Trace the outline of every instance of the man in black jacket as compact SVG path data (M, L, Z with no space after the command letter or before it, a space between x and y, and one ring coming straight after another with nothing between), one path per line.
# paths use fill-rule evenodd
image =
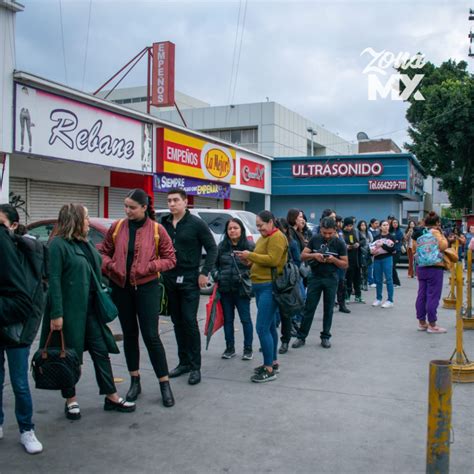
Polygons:
M188 383L192 385L198 384L201 379L200 369L201 365L201 350L200 333L197 318L200 294L200 288L205 288L209 281L209 274L215 263L217 256L217 247L214 239L206 223L201 219L191 214L187 209L187 196L185 191L181 189L171 189L168 193L168 206L171 214L162 217L162 224L172 239L176 254L177 264L175 268L163 274L166 289L168 296L168 307L173 322L178 348L179 365L170 372L169 377L177 377L185 373L190 372ZM203 267L199 270L203 246L206 252L206 257Z

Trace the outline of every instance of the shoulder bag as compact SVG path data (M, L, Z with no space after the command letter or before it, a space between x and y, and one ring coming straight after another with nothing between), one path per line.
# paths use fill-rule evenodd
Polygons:
M112 300L110 288L101 282L100 282L95 273L94 270L88 261L89 266L91 271L91 284L93 284L96 290L95 295L95 308L97 315L102 323L107 324L113 321L117 318L118 314L118 310Z
M239 269L237 262L233 253L231 253L232 259L236 268L239 278L239 285L240 283L239 291L239 295L245 297L252 298L254 295L252 284L250 278L243 276Z
M61 344L61 348L49 347L53 332L54 331L50 331L44 347L45 348L37 350L32 359L31 365L33 378L37 389L56 390L71 388L77 384L81 374L79 357L74 349L66 349L65 344L63 330L60 331Z

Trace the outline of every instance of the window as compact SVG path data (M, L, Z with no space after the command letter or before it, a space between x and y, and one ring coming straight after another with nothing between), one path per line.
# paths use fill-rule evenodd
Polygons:
M242 211L236 211L238 218L240 218L248 230L253 234L259 234L258 230L256 226L256 215L250 212Z
M225 226L228 220L232 217L230 214L218 213L199 212L199 217L205 221L208 225L211 231L215 234L222 235L225 231Z
M46 243L48 242L51 235L54 229L56 224L54 223L50 223L48 224L44 224L31 228L28 229L28 234L29 234L35 237L39 242Z
M97 247L97 245L101 244L105 236L95 228L91 227L89 230L88 237L92 244Z
M242 131L238 129L236 130L231 130L231 142L237 144L241 143L241 139Z

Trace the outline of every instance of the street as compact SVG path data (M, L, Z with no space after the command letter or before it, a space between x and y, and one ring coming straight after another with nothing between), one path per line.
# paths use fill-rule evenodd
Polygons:
M319 344L322 308L318 308L312 330L304 347L291 350L280 358L281 371L276 381L265 384L252 384L249 380L254 367L261 364L258 339L254 337L254 361L241 361L242 332L240 323L236 317L236 345L238 356L228 361L219 358L225 347L222 330L213 337L208 351L203 350L203 381L198 386L188 386L186 375L171 381L177 404L171 409L162 407L159 388L146 353L142 352L142 394L139 398L136 412L131 414L103 412L103 399L99 396L90 359L86 356L84 370L77 389L83 418L75 423L65 419L61 394L33 389L34 417L38 437L44 446L44 452L36 456L27 455L20 444L14 413L13 398L9 382L4 389L5 437L0 443L0 473L154 473L258 473L420 473L425 472L429 360L450 358L455 345L455 311L439 309L439 324L448 329L448 334L430 334L418 332L414 309L417 281L408 279L404 267L400 272L402 287L395 290L395 307L391 309L372 308L375 288L363 293L367 304L350 304L351 314L334 313L332 348L326 351ZM452 418L451 473L473 473L474 459L474 417L472 406L474 395L472 384L455 384L453 389ZM176 344L170 319L162 318L161 329L170 369L177 364ZM115 377L124 377L124 382L117 385L120 394L125 395L129 382L123 354L112 357ZM474 331L464 331L464 342L467 355L474 360ZM203 326L206 297L201 299L200 318ZM447 295L448 274L445 273L443 297ZM255 307L251 316L255 322Z

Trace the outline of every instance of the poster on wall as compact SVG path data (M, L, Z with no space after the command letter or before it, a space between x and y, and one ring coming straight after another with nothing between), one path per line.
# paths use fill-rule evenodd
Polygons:
M168 129L157 129L157 157L156 170L160 173L165 173L231 184L236 184L235 162L236 156L235 150L214 143L208 142L203 139Z
M47 92L16 83L15 131L14 150L19 153L31 154L127 170L153 173L152 150L152 125L148 124Z

